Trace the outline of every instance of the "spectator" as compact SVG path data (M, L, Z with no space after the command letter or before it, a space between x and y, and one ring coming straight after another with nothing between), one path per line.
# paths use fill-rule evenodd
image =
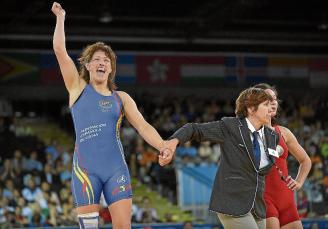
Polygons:
M147 146L145 150L141 152L141 153L138 158L139 160L140 170L140 174L144 183L150 183L151 181L151 174L154 162L155 163L157 163L157 159L158 155L155 151L151 146Z
M58 151L58 144L57 140L53 139L52 140L49 146L46 147L45 152L46 153L51 155L53 160L55 161L59 156L60 155Z
M51 189L57 192L59 192L59 191L61 187L60 178L54 171L51 166L52 165L46 164L44 166L43 172L41 174L41 182L45 182L51 185Z
M27 221L32 217L33 213L32 209L29 204L28 205L23 197L19 197L18 201L17 202L18 207L21 209L21 214L25 219L26 217Z
M24 168L26 171L30 171L34 170L34 169L38 171L42 171L43 167L41 162L38 159L38 155L37 151L33 150L30 155L30 158L26 160L25 165L24 163Z
M142 207L138 209L136 220L139 222L144 223L154 223L159 221L156 209L151 206L151 201L148 196L144 196L142 200Z
M182 145L184 146L181 146L177 147L176 154L179 158L180 157L186 156L191 159L196 157L197 155L197 151L196 147L192 146L190 141L187 142Z
M22 195L26 201L28 201L30 203L34 203L39 195L42 195L42 192L40 188L35 185L35 182L33 177L32 177L26 182L28 182L26 187L22 189Z
M300 219L305 218L308 216L309 206L309 201L308 201L306 193L301 188L297 193L297 207Z
M12 161L13 167L15 171L19 170L20 171L22 170L25 163L26 158L22 155L22 151L18 149L17 148L14 152L14 157Z
M221 148L220 144L217 143L212 146L213 152L213 154L209 157L211 157L211 161L215 163L217 163L218 162L221 155Z
M8 198L10 200L12 200L14 197L14 193L15 189L13 180L11 179L7 179L5 182L5 188L3 190L3 197Z
M27 217L23 216L22 212L22 208L19 206L18 205L15 209L15 221L19 226L20 227L26 227L28 225L28 221Z
M13 180L15 179L15 175L14 168L13 168L11 160L7 158L7 159L4 160L4 162L3 166L0 170L0 181L3 182L8 179L13 179Z
M191 221L185 221L183 224L183 229L193 229L193 226Z
M201 162L210 162L210 158L213 154L213 150L210 145L210 142L208 141L204 141L206 142L201 142L201 144L198 150L198 154L201 159Z

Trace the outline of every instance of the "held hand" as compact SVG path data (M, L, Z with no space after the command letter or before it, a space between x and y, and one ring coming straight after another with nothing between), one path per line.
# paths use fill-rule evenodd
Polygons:
M172 161L174 153L174 152L167 148L166 148L162 150L159 155L159 159L158 161L161 166L164 166L168 164Z
M174 153L179 142L179 140L175 138L167 141L164 141L164 148L168 148L169 149Z
M302 185L302 183L301 185L298 181L294 180L291 176L288 176L286 179L286 184L288 188L294 191L297 191L301 189Z
M66 14L64 9L63 9L59 3L55 2L54 2L52 6L52 10L51 8L52 11L57 17L60 16L64 18L65 18L65 14Z
M160 151L159 158L159 164L162 166L169 164L172 161L176 147L178 143L178 141L177 139L173 139L169 141L164 141L164 143L163 147Z

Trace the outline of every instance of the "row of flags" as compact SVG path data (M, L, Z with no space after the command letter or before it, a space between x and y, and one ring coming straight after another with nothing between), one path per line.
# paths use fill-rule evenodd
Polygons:
M181 86L188 85L195 85L199 86L227 84L236 85L241 85L261 82L276 83L276 84L283 83L315 87L328 87L328 57L299 56L259 55L246 54L224 55L189 55L185 54L167 55L163 54L155 55L146 54L118 54L116 81L118 85L177 85ZM62 80L57 62L53 53L43 54L11 53L0 53L0 84L35 84L58 85L62 84ZM75 61L78 56L71 56Z

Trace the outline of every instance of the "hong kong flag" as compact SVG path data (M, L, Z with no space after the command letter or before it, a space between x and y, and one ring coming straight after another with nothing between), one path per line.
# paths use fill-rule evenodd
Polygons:
M179 84L180 80L180 65L183 60L183 57L175 56L166 56L162 55L160 56L137 56L136 60L137 76L137 80L138 84L147 85L175 85Z

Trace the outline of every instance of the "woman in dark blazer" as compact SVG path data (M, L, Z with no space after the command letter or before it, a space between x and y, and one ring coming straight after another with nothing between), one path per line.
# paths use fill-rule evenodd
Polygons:
M218 121L206 123L188 123L176 131L170 138L170 150L166 150L162 151L159 157L159 162L162 166L167 164L172 160L175 149L178 144L182 144L190 140L215 142L221 145L222 152L219 166L213 186L209 209L217 213L219 218L225 229L236 229L240 228L247 229L265 229L265 204L263 199L264 185L264 177L268 172L272 166L275 160L278 137L276 133L264 125L270 118L270 102L272 97L263 90L255 88L249 88L241 92L236 102L236 117L225 117Z

